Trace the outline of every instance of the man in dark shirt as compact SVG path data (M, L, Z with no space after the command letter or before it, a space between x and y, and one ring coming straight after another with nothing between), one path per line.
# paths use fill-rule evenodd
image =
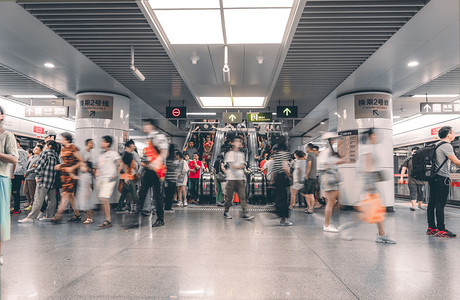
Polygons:
M425 209L421 206L424 199L424 186L425 182L417 180L411 176L413 166L412 163L412 157L419 148L420 147L414 147L411 153L412 155L405 160L401 171L400 178L398 181L399 184L403 184L404 175L405 175L407 170L408 178L408 185L410 193L410 199L412 205L410 209L412 211L416 211L416 202L418 202L419 209Z

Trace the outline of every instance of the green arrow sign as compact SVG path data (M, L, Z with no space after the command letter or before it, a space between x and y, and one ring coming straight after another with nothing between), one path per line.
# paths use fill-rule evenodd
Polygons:
M283 111L283 112L287 117L291 112L291 110L289 108L285 108Z

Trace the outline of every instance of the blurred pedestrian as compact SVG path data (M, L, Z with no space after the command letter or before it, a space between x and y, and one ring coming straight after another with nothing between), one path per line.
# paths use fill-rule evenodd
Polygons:
M290 169L288 163L290 156L286 142L285 136L280 136L277 141L276 145L274 146L274 150L272 166L272 179L274 183L274 195L275 207L278 214L281 219L280 222L280 226L292 226L292 222L288 221L289 215L288 192L288 188L290 185L290 179L289 181Z
M2 242L6 241L10 239L10 206L12 167L13 165L18 163L18 153L16 140L13 134L3 128L3 122L5 117L3 108L0 105L0 265L3 265L2 246Z
M25 175L24 189L24 193L26 197L28 202L28 206L23 210L30 211L32 210L32 206L34 199L36 187L35 175L36 177L35 168L41 152L42 154L43 146L44 145L38 144L33 149L34 156L30 157Z
M416 179L411 176L413 165L412 157L419 148L420 147L414 147L411 151L411 155L403 162L400 178L398 181L399 184L403 184L404 176L407 171L408 177L408 183L411 205L410 210L415 212L416 208L416 204L418 201L418 208L424 210L422 203L424 199L424 187L425 183L424 181L420 181Z
M24 180L24 175L27 169L27 163L28 165L27 156L27 152L22 148L18 139L16 139L16 143L18 154L18 163L14 165L13 170L14 170L13 174L12 183L12 193L14 201L14 207L11 211L11 214L17 214L21 213L20 204L20 192L22 184Z

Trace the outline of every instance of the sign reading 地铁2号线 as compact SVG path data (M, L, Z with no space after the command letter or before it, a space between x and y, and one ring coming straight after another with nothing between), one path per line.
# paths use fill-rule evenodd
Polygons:
M355 106L355 119L372 118L382 118L391 119L391 112L390 108L391 100L391 95L383 94L373 94L360 94L354 96Z
M84 95L79 95L77 98L77 108L78 112L77 114L79 118L89 118L108 119L113 120L113 97L111 96L92 94L86 94Z

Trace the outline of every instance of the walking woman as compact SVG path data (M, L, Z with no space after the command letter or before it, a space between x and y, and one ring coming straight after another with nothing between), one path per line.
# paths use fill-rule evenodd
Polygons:
M31 211L34 200L35 193L36 187L36 175L35 170L39 157L43 150L43 145L37 144L33 151L34 155L29 158L29 160L26 173L25 174L24 193L28 201L28 206L23 210L27 211Z
M0 265L3 265L2 246L2 242L10 239L10 210L9 208L11 192L11 186L12 166L18 162L18 154L16 140L13 134L4 130L2 125L4 118L4 111L2 107L0 107Z
M184 159L184 155L180 151L176 153L178 160L177 178L176 183L176 184L178 196L179 206L187 206L186 192L186 188L188 179L188 170L189 172L188 162Z
M273 169L274 189L274 197L276 210L280 218L280 226L292 226L292 222L288 221L289 215L289 211L288 188L290 184L289 176L290 174L290 169L288 165L288 161L290 158L290 154L287 146L285 137L281 136L275 146L276 150L273 156Z
M336 147L337 137L338 137L336 133L328 132L323 134L322 139L326 141L327 145L323 155L324 159L321 163L322 174L321 177L321 188L325 193L326 197L325 220L323 230L327 232L338 233L339 231L331 222L332 212L339 195L339 186L340 178L338 168L338 164L342 163L342 159L340 157Z
M78 169L82 160L81 156L76 146L72 143L73 139L70 133L65 132L61 134L63 138L62 143L63 145L60 154L62 163L55 167L62 172L61 173L62 198L57 211L56 215L53 219L54 222L60 220L69 200L75 215L68 221L80 221L81 217L79 211L75 205L75 194L76 180L77 178L75 174L77 169Z

